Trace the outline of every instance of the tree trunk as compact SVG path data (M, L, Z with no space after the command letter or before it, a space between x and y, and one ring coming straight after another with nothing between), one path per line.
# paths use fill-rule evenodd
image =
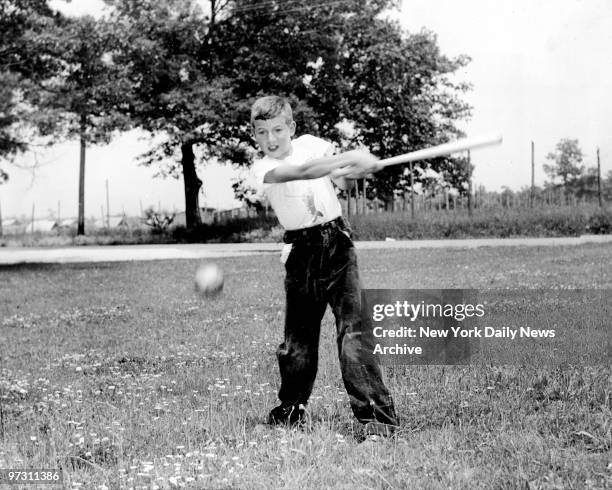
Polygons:
M84 206L85 184L85 166L86 144L86 115L82 114L80 118L80 158L79 181L79 192L78 215L78 224L77 235L85 235L84 220Z
M199 205L199 192L203 182L198 177L195 168L195 157L193 151L193 143L189 142L181 145L181 162L183 173L185 196L185 201L186 225L187 229L192 229L202 224Z

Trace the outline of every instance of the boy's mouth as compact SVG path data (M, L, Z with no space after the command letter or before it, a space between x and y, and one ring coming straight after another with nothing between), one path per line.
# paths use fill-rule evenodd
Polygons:
M279 146L268 146L268 150L271 152L274 152L279 149Z

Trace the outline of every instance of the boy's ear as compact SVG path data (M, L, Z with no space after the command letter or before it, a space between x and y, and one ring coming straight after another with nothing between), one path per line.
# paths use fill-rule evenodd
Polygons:
M295 121L292 120L289 126L290 130L290 135L292 138L295 134L296 129L296 125Z

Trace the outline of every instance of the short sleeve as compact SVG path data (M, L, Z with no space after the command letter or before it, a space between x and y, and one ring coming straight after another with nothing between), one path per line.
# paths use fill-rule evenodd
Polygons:
M302 135L303 142L309 149L313 158L318 158L322 157L331 156L335 153L335 146L330 142L321 138L315 136L309 135Z
M273 159L264 158L257 161L252 165L251 171L253 178L255 184L258 190L265 190L264 178L267 173L278 166L280 162L272 160Z

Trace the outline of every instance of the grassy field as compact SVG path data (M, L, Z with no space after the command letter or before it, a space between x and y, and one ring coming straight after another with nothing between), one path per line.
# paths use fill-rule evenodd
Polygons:
M385 371L403 423L399 436L378 442L360 442L339 373L331 314L325 316L318 375L311 403L312 425L304 431L261 426L269 408L275 404L279 379L274 351L281 338L283 319L282 269L276 255L218 260L227 277L223 295L209 302L194 296L193 283L196 261L166 261L80 265L27 265L0 268L0 468L64 468L67 488L461 488L612 488L612 375L610 366L545 368L524 366L393 366ZM607 245L587 245L578 247L362 251L360 255L363 283L369 288L612 288L612 249Z

